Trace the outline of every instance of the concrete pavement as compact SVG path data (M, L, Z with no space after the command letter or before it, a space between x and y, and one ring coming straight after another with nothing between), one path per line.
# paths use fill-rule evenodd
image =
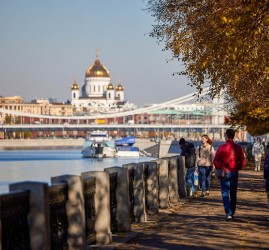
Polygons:
M269 215L266 196L264 189L264 182L262 172L258 172L250 170L241 170L240 175L238 193L238 200L237 209L234 220L228 222L224 220L225 215L223 208L218 180L214 180L212 190L209 196L203 198L199 197L180 202L173 204L169 209L161 210L159 214L149 217L147 222L136 224L132 224L132 228L131 232L125 233L119 233L113 236L113 244L106 246L96 246L95 249L149 249L153 250L158 249L179 249L188 250L197 249L201 250L222 249L269 249L269 223L268 219Z

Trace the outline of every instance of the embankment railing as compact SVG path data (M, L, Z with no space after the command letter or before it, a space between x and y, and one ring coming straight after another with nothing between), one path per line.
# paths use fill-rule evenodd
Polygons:
M84 172L79 175L67 175L52 177L51 184L40 182L23 182L10 184L9 193L0 195L0 250L13 249L83 249L87 246L98 244L110 244L113 240L112 233L119 232L127 232L131 230L131 224L147 221L149 215L159 213L159 209L169 208L173 204L186 197L184 157L173 156L145 162L134 163L108 168L103 171L92 171Z

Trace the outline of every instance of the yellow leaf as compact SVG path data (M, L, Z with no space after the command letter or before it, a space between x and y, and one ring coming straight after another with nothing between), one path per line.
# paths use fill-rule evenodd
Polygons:
M234 54L233 53L232 57L235 61L236 59L236 55Z
M225 16L222 16L221 18L224 23L227 23L228 20L227 19Z

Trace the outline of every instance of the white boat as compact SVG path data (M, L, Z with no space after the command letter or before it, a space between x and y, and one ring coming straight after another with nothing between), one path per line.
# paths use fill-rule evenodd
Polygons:
M116 151L116 147L114 142L110 136L105 132L99 131L95 131L89 134L88 134L84 143L82 151L83 158L108 158L115 157Z
M138 147L128 146L118 146L117 149L117 153L116 151L115 157L123 157L138 158L140 156L139 149Z
M132 146L135 144L135 137L131 136L123 138L122 138L115 141L116 147L117 145L117 152L115 156L118 157L139 157L140 155L139 149L140 148Z

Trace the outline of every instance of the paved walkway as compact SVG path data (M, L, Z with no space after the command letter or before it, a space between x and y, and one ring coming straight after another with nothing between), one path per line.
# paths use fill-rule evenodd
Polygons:
M149 249L153 250L158 249L175 249L192 250L197 249L201 250L220 249L269 249L269 223L268 219L269 215L266 196L264 189L263 171L259 172L248 170L240 171L240 176L238 194L238 201L237 210L233 221L224 221L224 213L221 198L218 180L214 181L212 190L209 196L204 198L198 197L181 203L173 204L170 209L161 210L159 214L154 216L150 216L148 222L132 225L132 231L128 233L121 233L113 236L113 244L101 248L114 249Z

